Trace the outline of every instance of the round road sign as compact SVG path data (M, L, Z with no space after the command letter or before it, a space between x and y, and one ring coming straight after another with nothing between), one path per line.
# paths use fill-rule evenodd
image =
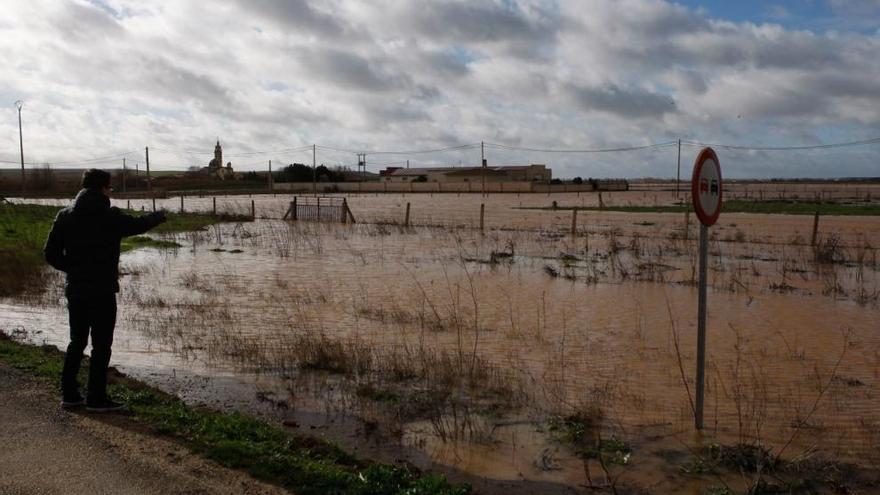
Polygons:
M695 162L693 171L691 193L694 210L701 223L707 226L713 225L718 219L722 205L722 181L720 165L717 156L713 150L707 147L700 152Z

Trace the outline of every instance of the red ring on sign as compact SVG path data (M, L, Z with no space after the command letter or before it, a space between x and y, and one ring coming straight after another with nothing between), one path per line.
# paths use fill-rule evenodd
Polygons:
M706 226L710 226L715 224L720 214L722 208L723 190L720 163L716 154L712 148L707 147L700 152L695 162L691 184L691 194L692 204L699 220ZM712 159L716 165L718 174L719 188L718 205L714 212L708 212L704 211L699 200L698 181L703 166L708 159Z

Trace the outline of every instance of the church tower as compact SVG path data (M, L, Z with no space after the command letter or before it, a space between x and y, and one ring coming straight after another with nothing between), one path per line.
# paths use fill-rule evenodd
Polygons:
M214 151L214 159L212 163L216 168L220 168L223 166L222 153L222 149L218 139Z

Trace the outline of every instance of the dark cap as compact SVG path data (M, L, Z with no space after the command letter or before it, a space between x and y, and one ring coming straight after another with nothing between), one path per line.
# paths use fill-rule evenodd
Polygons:
M111 180L111 176L108 172L98 169L92 169L85 170L82 176L82 187L88 189L99 189L110 186Z

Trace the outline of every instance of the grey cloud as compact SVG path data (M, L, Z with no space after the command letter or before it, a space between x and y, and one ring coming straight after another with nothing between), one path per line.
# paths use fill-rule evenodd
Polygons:
M396 74L384 68L381 62L369 60L348 52L330 48L308 49L303 48L297 55L303 67L306 71L343 88L354 89L371 92L384 92L409 86L412 78L404 74Z
M415 33L436 40L443 40L458 43L505 43L508 52L530 57L541 55L554 41L560 26L557 17L551 12L545 10L529 17L515 2L506 2L498 4L488 2L431 1L422 3L407 13L415 18L410 21L414 24Z
M763 95L749 95L741 102L741 106L737 113L751 118L770 118L774 119L791 118L802 118L807 116L821 114L827 112L829 104L828 100L808 92L792 90L778 90L771 94Z
M467 75L470 71L468 64L464 61L447 52L437 51L427 51L419 57L420 61L425 69L444 76L461 77Z
M706 75L699 71L679 68L673 71L669 78L672 79L676 86L691 94L701 94L706 92L708 88Z
M172 61L163 57L146 58L143 62L144 73L140 76L134 76L140 90L159 96L170 101L188 100L197 102L208 108L231 107L232 99L229 91L209 77L186 68L175 65Z
M822 67L838 67L842 65L837 44L805 33L788 34L776 40L756 40L754 51L754 61L756 66L761 67L812 69Z
M675 112L675 104L671 97L638 88L622 88L614 84L608 84L601 88L577 86L568 86L567 91L581 109L588 111L601 111L628 118L655 117L661 117L664 113Z
M364 112L367 119L374 128L392 127L402 124L411 124L417 122L423 122L432 120L428 112L423 108L410 104L387 104L379 102L375 102L367 104Z
M84 5L71 2L65 4L63 9L55 19L54 23L58 28L68 39L80 41L88 41L103 38L113 39L124 35L125 31L121 24L110 14L105 10L93 5Z
M680 5L663 2L643 3L641 10L633 15L629 12L621 12L620 21L625 27L625 32L632 33L651 39L663 39L684 33L703 32L711 28L710 21Z
M880 85L876 79L866 79L856 74L849 74L833 72L822 74L810 74L804 77L803 81L804 85L804 89L812 93L824 95L827 97L843 97L866 98L876 99L880 103Z
M238 3L243 10L255 12L267 20L286 26L327 36L339 35L346 30L346 26L339 20L332 16L314 9L307 0L239 0Z

